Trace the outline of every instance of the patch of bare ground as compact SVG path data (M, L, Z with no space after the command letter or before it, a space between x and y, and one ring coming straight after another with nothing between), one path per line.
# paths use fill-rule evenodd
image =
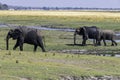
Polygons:
M120 55L120 51L118 50L89 50L83 49L81 50L74 49L70 50L61 50L57 52L61 53L74 54L82 54L89 55L93 55L106 56L111 56Z
M73 76L60 76L60 80L120 80L120 76L83 76L79 77Z

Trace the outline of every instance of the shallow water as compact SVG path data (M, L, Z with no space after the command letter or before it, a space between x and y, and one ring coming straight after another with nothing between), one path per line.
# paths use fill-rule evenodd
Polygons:
M46 30L59 31L63 31L72 32L76 31L74 29L66 28L53 28L40 26L29 26L29 27L42 30Z
M76 30L71 28L51 28L46 26L28 26L29 28L39 29L39 30L51 30L51 31L66 31L66 32L74 32ZM8 26L7 24L0 24L0 28L4 28L4 27L10 27L10 28L14 28L14 27L12 27L13 25ZM115 40L116 42L120 42L120 33L116 33L116 40ZM109 41L109 40L106 40L106 41ZM11 26L11 27L10 26Z
M27 27L32 28L42 30L48 30L57 31L61 31L74 32L75 30L74 29L66 28L52 28L44 26L29 26ZM0 28L8 27L12 28L13 28L15 27L13 25L9 26L5 24L0 24ZM13 27L12 27L12 26L13 26Z
M119 57L120 59L120 54L116 54L115 57Z

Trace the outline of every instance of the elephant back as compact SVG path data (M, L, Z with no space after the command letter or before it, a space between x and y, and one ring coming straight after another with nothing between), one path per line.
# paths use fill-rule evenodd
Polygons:
M103 38L107 40L115 39L115 35L116 36L114 31L110 30L101 30L101 39L103 39Z
M20 26L16 28L19 29L22 33L23 36L27 35L28 33L32 31L37 32L37 29L29 28L25 26Z
M86 33L90 39L96 39L98 37L99 33L99 28L95 27L97 26L92 26L90 27L83 27L86 29Z

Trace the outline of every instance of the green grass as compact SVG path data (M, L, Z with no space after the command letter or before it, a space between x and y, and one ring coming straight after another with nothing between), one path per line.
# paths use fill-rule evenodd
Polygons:
M0 62L1 60L0 67L0 78L3 80L5 77L5 80L9 80L9 78L15 79L20 78L29 78L33 80L46 80L50 79L55 80L60 78L60 76L94 76L111 75L120 75L120 68L119 70L120 65L119 65L120 63L118 58L110 57L103 57L87 55L76 55L57 53L44 53L40 52L34 53L30 52L8 51L1 51L0 54Z
M47 51L46 53L42 53L40 48L38 48L36 53L33 52L33 46L28 44L24 44L24 51L20 52L18 47L16 51L12 51L12 49L16 41L11 39L10 38L10 42L9 51L6 51L5 38L9 29L10 28L1 28L0 31L0 79L5 80L19 80L23 78L26 78L34 80L50 80L48 79L56 80L60 79L60 76L78 76L76 77L83 76L91 76L112 75L120 75L120 63L119 58L113 57L107 57L90 55L66 54L62 53L58 53L58 51L67 50L82 50L80 49L89 50L120 50L120 43L118 43L118 46L112 47L110 46L111 42L107 42L107 46L100 46L96 47L92 45L93 44L92 40L87 40L87 44L92 44L87 46L73 46L73 32L53 31L41 31L42 35L46 36L45 37L45 41L46 47L45 47ZM38 11L14 11L0 11L0 21L1 23L5 23L19 25L37 26L42 25L49 25L54 27L65 28L74 28L85 25L90 26L95 25L103 29L110 29L119 31L120 30L119 23L120 16L119 12L115 13L107 12L92 12L84 12L87 14L83 15L78 13L81 13L80 11L74 13L74 10L70 16L71 11L70 13L66 11L61 11L65 14L59 14L62 13L60 11L56 12ZM77 42L79 45L82 41L82 40L80 36L77 36ZM31 12L31 14L25 14L28 13Z

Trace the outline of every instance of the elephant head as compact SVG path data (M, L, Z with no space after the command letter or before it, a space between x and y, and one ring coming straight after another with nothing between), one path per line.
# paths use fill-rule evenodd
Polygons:
M18 29L13 29L9 30L9 31L6 37L6 48L8 51L9 47L9 39L12 38L14 39L12 40L15 40L19 38L22 32Z
M83 35L81 36L86 37L87 40L88 37L87 32L85 28L85 25L84 27L76 28L75 32L74 33L74 46L76 43L76 37L77 33L79 35Z

